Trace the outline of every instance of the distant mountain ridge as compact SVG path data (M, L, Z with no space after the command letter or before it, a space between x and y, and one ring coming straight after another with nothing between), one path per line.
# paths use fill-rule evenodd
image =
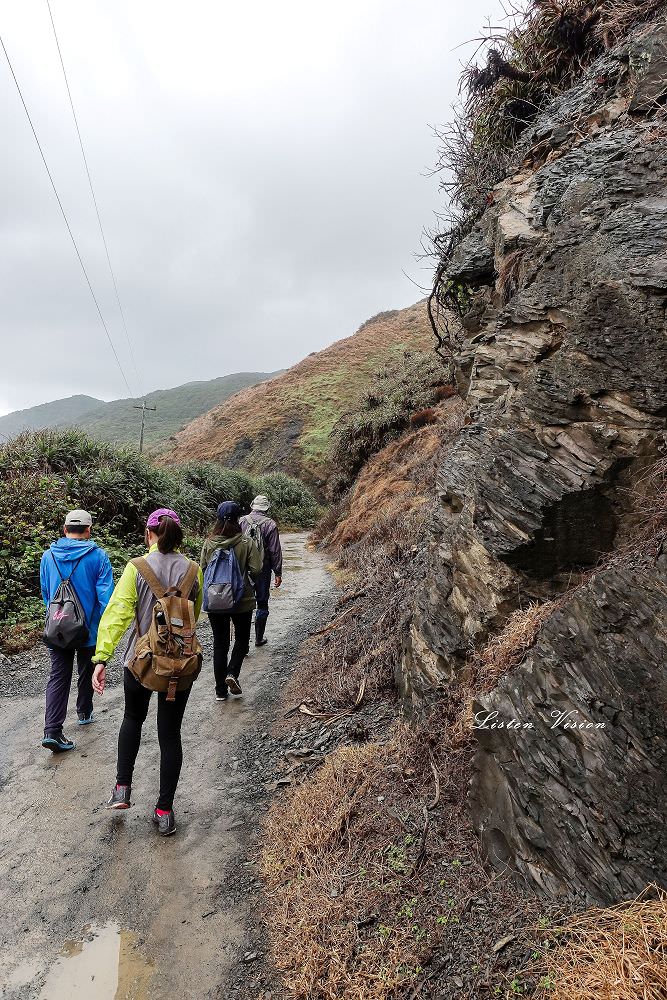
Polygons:
M4 437L10 438L26 430L36 430L77 421L83 416L98 407L107 405L104 401L87 395L76 395L48 402L24 409L15 411L0 417L0 434Z
M74 426L100 440L118 445L138 445L141 419L141 413L133 407L141 403L136 399L120 399L107 402L85 395L78 395L10 413L0 418L0 435L10 438L24 431L53 427ZM235 393L273 377L274 373L241 372L223 376L209 381L195 381L171 388L153 391L145 396L147 406L157 406L157 411L147 410L145 426L145 448L159 451L172 436L195 418L224 402Z

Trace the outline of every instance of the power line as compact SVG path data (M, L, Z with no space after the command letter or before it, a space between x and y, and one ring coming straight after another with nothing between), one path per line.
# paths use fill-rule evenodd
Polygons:
M112 265L109 250L94 189L74 104L51 7L50 0L46 0L62 70L78 138L87 177L108 265L112 280L117 303L123 326L135 375L140 389L142 389L142 381L139 375L134 353L122 306L116 279Z
M34 126L5 45L0 34L0 42L27 118L48 176L75 251L95 305L105 333L123 380L130 396L133 394L114 345L102 313L66 214Z

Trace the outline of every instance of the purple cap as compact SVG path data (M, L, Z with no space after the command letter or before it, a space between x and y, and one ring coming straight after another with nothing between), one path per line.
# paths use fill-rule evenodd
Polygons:
M158 527L161 518L166 516L170 518L178 525L180 525L180 518L173 510L165 508L160 508L151 513L148 518L146 524L148 528Z

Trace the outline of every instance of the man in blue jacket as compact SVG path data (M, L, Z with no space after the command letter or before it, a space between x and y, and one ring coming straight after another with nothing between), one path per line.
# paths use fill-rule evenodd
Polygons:
M84 647L70 650L50 647L51 671L46 690L46 707L43 746L57 753L75 749L75 743L64 736L63 729L70 691L75 653L77 658L78 674L77 710L79 725L86 725L94 721L92 677L94 667L92 663L100 619L114 588L112 568L107 554L91 538L92 517L87 511L75 510L67 514L63 531L64 535L43 554L40 567L40 579L42 596L47 609L61 582L69 578L82 607L88 629L88 638Z

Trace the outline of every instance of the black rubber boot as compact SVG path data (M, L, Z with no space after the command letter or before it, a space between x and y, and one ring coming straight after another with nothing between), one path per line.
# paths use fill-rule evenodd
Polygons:
M264 637L266 626L266 619L255 622L255 646L260 647L267 644L267 641Z

